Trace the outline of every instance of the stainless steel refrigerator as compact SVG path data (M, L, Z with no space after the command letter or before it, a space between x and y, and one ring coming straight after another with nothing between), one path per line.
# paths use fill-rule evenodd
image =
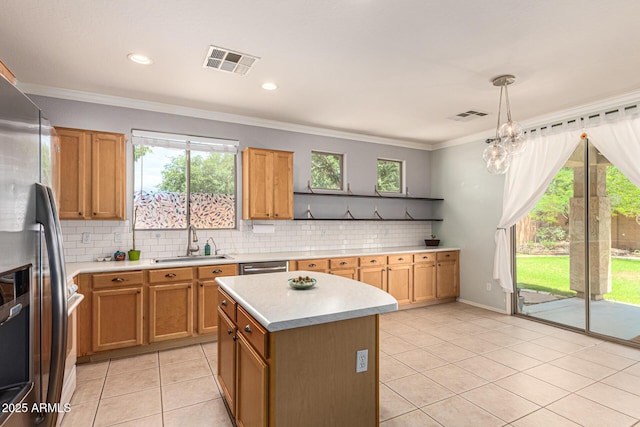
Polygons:
M51 188L45 184L51 180L51 164L53 159L50 141L51 130L38 107L14 86L0 76L0 423L1 427L26 426L55 426L59 412L66 409L59 405L63 379L67 331L67 291L60 228L55 202Z

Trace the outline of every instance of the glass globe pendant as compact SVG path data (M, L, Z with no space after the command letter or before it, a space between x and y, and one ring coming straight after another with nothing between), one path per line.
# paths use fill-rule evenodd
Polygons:
M498 139L493 141L483 152L483 158L486 163L486 166L489 173L494 174L504 174L508 170L509 164L509 156L507 151Z

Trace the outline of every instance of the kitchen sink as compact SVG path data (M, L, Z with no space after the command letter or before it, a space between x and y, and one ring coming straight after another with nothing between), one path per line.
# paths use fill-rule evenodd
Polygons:
M184 255L182 256L171 257L161 258L157 258L152 261L155 263L182 262L187 261L193 261L216 260L222 260L229 259L229 260L234 259L227 255L208 255L210 256L205 255L189 256Z

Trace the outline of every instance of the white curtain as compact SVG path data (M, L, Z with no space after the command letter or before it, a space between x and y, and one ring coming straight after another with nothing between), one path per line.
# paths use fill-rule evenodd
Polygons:
M510 167L506 175L503 196L503 211L495 235L496 248L494 256L494 267L493 278L498 281L505 292L513 292L508 235L508 229L529 213L543 195L551 181L563 166L580 143L580 131L575 131L546 136L540 136L528 141L526 151L520 155L512 158Z
M589 129L587 131L590 142L635 185L640 187L640 117L632 120L625 120L607 124Z

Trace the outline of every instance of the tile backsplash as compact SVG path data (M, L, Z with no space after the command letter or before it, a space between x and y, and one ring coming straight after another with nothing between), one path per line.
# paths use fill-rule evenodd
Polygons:
M423 240L431 234L431 222L359 221L278 221L268 222L274 226L273 233L258 234L253 232L253 225L266 223L262 221L239 221L237 230L198 230L200 253L204 255L204 246L208 238L213 238L221 253L236 253L240 254L253 253L367 248L368 249L423 245ZM64 249L66 262L78 262L93 261L97 258L111 255L118 250L125 252L132 248L132 237L130 221L61 221ZM186 254L187 238L187 230L146 230L136 232L136 249L141 250L141 259L182 255Z

